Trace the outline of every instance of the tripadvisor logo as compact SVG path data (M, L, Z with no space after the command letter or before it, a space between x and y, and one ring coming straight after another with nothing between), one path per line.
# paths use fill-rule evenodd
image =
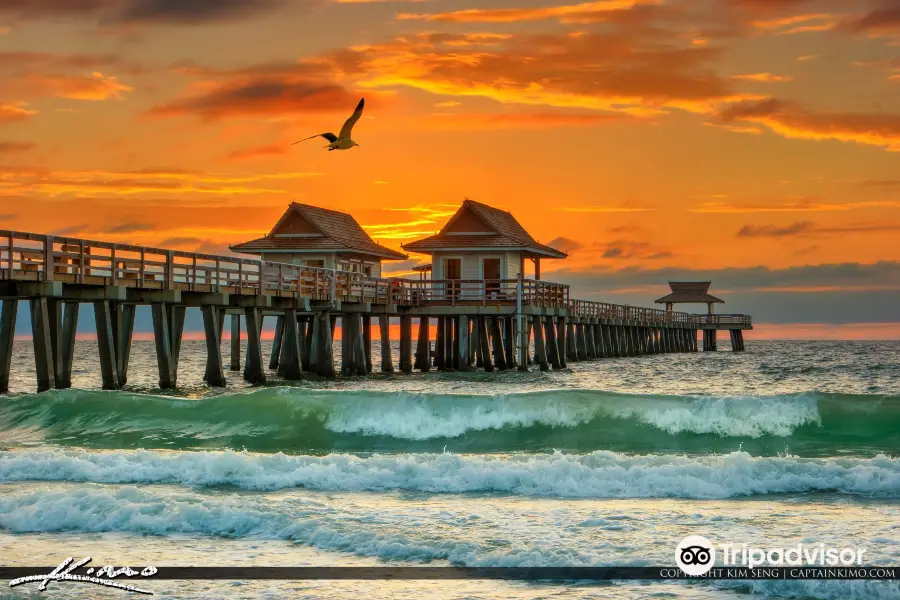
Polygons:
M752 569L760 565L775 566L799 566L803 565L820 566L841 566L862 565L865 548L826 548L825 544L806 546L799 544L789 548L772 548L766 549L750 547L745 544L738 545L729 543L718 545L724 566L746 566ZM683 539L676 548L676 563L685 574L693 576L701 576L709 572L715 564L716 554L716 546L703 536L692 535Z
M715 547L708 539L702 536L693 535L685 538L679 543L676 549L676 563L687 575L697 576L706 574L713 566L715 562Z

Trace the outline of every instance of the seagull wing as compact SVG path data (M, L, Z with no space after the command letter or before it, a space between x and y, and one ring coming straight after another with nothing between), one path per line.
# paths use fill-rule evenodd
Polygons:
M359 101L359 102L354 112L347 120L342 127L340 133L339 137L343 139L349 139L353 127L359 119L363 111L364 105L364 98Z
M339 138L332 133L328 132L314 135L303 139L293 143L292 145L318 137L322 137L326 139L330 142L334 142Z

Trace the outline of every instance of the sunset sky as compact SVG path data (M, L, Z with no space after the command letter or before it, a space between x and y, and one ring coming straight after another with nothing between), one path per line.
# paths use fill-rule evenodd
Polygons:
M351 212L378 242L393 247L436 232L466 196L511 211L536 239L570 253L569 259L542 263L543 278L570 284L579 298L647 305L666 291L668 278L713 279L712 292L728 300L720 312L749 312L762 324L790 324L805 337L900 337L900 0L606 0L571 4L541 0L0 0L0 227L225 254L228 245L265 234L292 200ZM353 133L360 146L348 152L325 152L322 139L290 144L315 133L337 130L362 96L366 110ZM393 269L409 271L412 260Z

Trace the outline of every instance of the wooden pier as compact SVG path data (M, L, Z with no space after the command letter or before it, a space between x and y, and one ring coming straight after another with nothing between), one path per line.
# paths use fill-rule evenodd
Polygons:
M96 323L103 389L119 389L127 383L136 305L150 305L161 388L175 388L186 307L199 307L202 313L207 351L205 381L212 386L226 386L225 365L221 350L223 331L231 325L230 368L252 383L264 383L272 370L286 380L298 380L308 372L331 378L337 374L333 356L333 336L337 321L341 320L341 375L365 375L377 368L382 372L502 370L563 369L570 363L600 359L698 351L697 332L703 331L703 350L716 350L716 330L729 330L734 351L744 350L742 331L753 328L747 315L700 315L571 299L566 285L532 279L462 280L387 279L338 270L29 233L0 230L0 393L8 392L18 302L29 302L38 390L70 388L79 305L92 304ZM261 339L264 318L276 319L276 335L268 362L264 361ZM381 345L380 363L373 366L371 320L378 319ZM399 357L394 361L388 327L397 319L400 326ZM244 316L247 339L246 356L241 361L240 318ZM414 348L412 321L419 325ZM436 324L436 340L430 340L432 324Z

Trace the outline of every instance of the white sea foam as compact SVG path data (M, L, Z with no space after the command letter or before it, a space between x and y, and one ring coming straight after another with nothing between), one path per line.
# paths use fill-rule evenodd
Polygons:
M833 491L866 496L900 498L900 459L880 455L870 459L854 458L807 459L792 457L754 457L744 452L698 457L666 455L631 456L602 450L579 456L561 453L510 456L438 454L377 455L366 458L337 453L325 457L253 454L244 452L68 451L49 449L0 452L0 481L46 480L109 483L169 483L199 486L232 485L251 490L272 490L295 487L323 490L362 491L407 490L441 493L491 492L530 496L605 498L671 497L709 499L791 492Z
M634 419L673 434L684 432L740 437L789 436L797 427L821 423L817 397L810 396L718 398L634 397L584 390L559 390L561 391L484 397L400 393L373 397L360 395L335 395L319 405L327 407L326 428L335 432L390 436L398 438L421 440L443 437L456 437L472 431L541 425L556 427L573 427L598 418Z

